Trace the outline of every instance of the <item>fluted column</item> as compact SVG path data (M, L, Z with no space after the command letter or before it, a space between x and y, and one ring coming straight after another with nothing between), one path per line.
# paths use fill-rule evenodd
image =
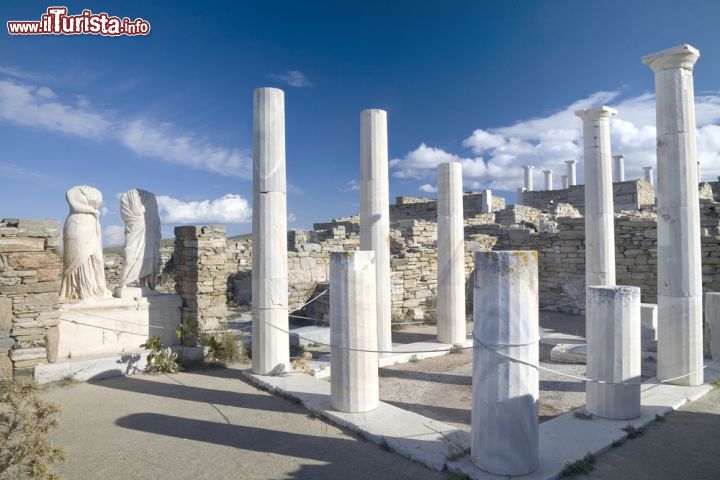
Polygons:
M523 166L524 172L524 187L526 191L533 191L533 180L532 171L534 168L534 166L530 165L526 166Z
M616 113L613 109L602 106L596 108L581 110L574 113L583 120L583 145L585 168L585 243L586 275L586 287L615 285L615 256L614 215L609 122L610 116Z
M289 358L288 313L287 223L286 196L284 91L274 88L258 88L254 93L253 138L253 223L252 230L253 244L252 267L252 371L257 374L264 375L280 373L289 367Z
M545 179L545 191L549 191L553 190L553 174L552 170L543 170L543 172Z
M625 180L624 167L624 159L625 159L624 155L615 155L612 157L614 161L613 170L613 182L622 182Z
M482 191L482 200L481 213L492 213L492 191L489 189L487 189Z
M465 304L464 239L462 174L462 165L457 162L439 164L437 172L437 187L438 191L437 208L437 336L438 342L450 344L462 344L466 338Z
M569 186L568 175L563 175L561 176L562 182L562 188L565 189L569 188Z
M647 167L643 167L644 173L644 180L652 186L654 186L653 166L645 166Z
M576 174L576 170L577 160L567 160L565 162L567 166L567 174L568 178L569 186L575 186L577 183Z
M693 67L699 56L699 51L689 45L683 45L646 56L641 61L655 72L658 183L657 196L658 321L657 370L658 378L679 385L699 385L703 383L702 278L697 160L696 155L696 125L694 101Z
M389 221L388 151L387 122L387 114L384 110L370 109L361 111L361 135L360 216L360 250L375 252L376 285L377 289L377 319L378 351L392 351L391 326L391 293L390 270Z

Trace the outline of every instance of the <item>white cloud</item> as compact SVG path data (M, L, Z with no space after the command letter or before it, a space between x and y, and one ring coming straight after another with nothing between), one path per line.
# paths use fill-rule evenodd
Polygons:
M355 180L350 180L345 183L345 186L338 189L339 191L344 192L355 191L359 190L359 185L357 181Z
M557 179L565 172L565 160L573 159L582 160L582 143L581 120L574 115L575 110L606 104L618 110L618 115L611 120L611 139L613 154L625 154L625 178L642 178L642 167L656 164L655 97L649 93L622 99L619 91L595 93L547 115L518 122L508 126L475 130L462 144L476 156L468 158L423 144L403 157L390 162L395 178L434 179L437 164L448 161L462 162L464 183L474 189L489 188L513 190L523 184L522 165L535 165L536 185L541 185L542 169L554 170ZM696 96L698 159L701 163L701 178L708 180L720 174L720 94ZM583 166L581 160L578 165L578 179L582 182Z
M290 70L286 72L281 74L269 74L268 78L279 83L294 87L300 88L312 86L312 84L301 71L297 70Z
M108 225L102 229L103 238L103 242L104 246L113 246L124 245L125 236L124 234L125 230L125 226L115 225Z
M189 135L174 135L166 129L151 126L142 120L135 120L126 125L119 133L119 140L138 155L152 157L194 168L203 169L223 175L242 177L248 179L252 178L252 160L250 155L247 151L231 150L215 146Z
M288 223L292 223L296 221L297 219L296 215L294 213L290 212L287 217L287 221Z
M419 187L420 192L431 193L436 193L438 189L434 186L430 184L424 184Z
M106 140L116 140L140 156L158 159L192 168L205 170L223 175L251 179L252 159L248 151L216 146L206 140L193 135L178 133L169 126L158 126L157 122L141 119L126 121L115 120L112 114L95 111L87 97L80 95L73 97L74 101L63 102L54 91L46 86L38 86L22 83L17 80L0 78L0 123L8 124L56 132L79 137ZM22 73L11 68L0 66L0 74L23 78Z
M239 195L229 194L213 200L191 201L183 201L167 196L158 196L157 200L162 222L170 224L193 223L244 223L250 221L252 217L252 211L246 199Z
M38 128L88 138L101 137L110 128L110 122L101 115L86 108L76 108L53 100L55 94L47 87L37 88L33 86L17 83L11 80L0 80L0 122L21 126Z

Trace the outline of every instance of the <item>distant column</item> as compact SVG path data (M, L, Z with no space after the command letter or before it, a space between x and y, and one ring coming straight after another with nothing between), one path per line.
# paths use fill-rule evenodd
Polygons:
M288 307L287 231L285 147L284 91L274 88L258 88L254 92L253 141L253 222L252 231L254 251L252 257L252 370L254 374L267 375L281 373L289 366Z
M457 162L439 164L437 172L437 185L438 191L437 206L437 338L439 343L454 344L462 344L466 339L465 304L464 239L462 172L462 165Z
M702 279L697 161L696 156L696 124L694 102L693 67L699 56L699 51L689 45L683 45L646 56L641 61L655 72L658 185L657 205L658 313L657 375L660 380L679 385L701 385L703 381Z
M534 166L529 165L527 166L523 166L524 172L524 187L526 191L533 191L533 180L532 171L534 168Z
M609 383L586 382L586 408L589 413L605 418L616 420L626 420L640 417L641 353L641 312L640 291L639 287L619 286L611 286L597 287L593 286L588 289L587 311L588 317L586 333L587 347L587 378Z
M330 403L336 411L352 413L365 412L376 409L380 403L378 376L378 354L372 350L377 350L377 318L375 276L375 252L364 251L330 253L330 334L332 367L330 371Z
M474 322L473 329L474 345L472 391L471 461L483 471L502 476L524 475L534 471L538 465L538 405L539 387L538 364L539 354L538 257L536 251L477 251L474 256L476 273L474 287Z
M521 205L523 204L523 195L526 190L524 187L518 187L516 191L516 204Z
M625 181L624 168L624 155L616 155L612 157L614 161L613 172L613 182L621 182Z
M482 200L481 213L492 213L492 191L489 189L487 189L482 191Z
M561 177L562 181L562 185L563 189L565 189L569 188L568 175L562 175Z
M647 166L643 167L644 173L644 180L652 186L654 186L653 166Z
M377 293L378 351L392 351L391 328L391 294L390 271L389 222L388 153L387 124L387 114L384 110L370 109L361 111L361 126L360 225L360 250L375 251L375 262Z
M704 307L706 327L706 334L709 338L705 342L709 344L709 349L712 360L720 360L720 292L705 292L705 303Z
M567 166L567 171L568 181L570 186L574 186L577 184L576 175L576 168L577 160L567 160L565 162Z
M543 171L545 178L545 191L549 191L553 190L553 174L552 170L543 170Z
M615 285L615 251L613 194L611 165L609 119L617 112L610 108L602 106L596 108L581 110L574 113L583 120L583 142L585 177L585 239L586 287Z

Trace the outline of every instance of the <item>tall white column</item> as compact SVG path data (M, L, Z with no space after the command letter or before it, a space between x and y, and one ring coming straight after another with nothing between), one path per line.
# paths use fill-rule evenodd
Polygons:
M392 351L391 326L391 293L390 270L389 219L388 150L387 123L387 114L384 110L369 109L361 111L361 155L360 194L361 198L360 213L360 250L375 251L376 282L377 288L377 319L378 351Z
M647 167L642 167L644 171L644 180L652 186L654 186L653 170L653 166L645 166Z
M586 287L615 285L615 254L614 217L609 118L617 112L607 107L602 106L575 112L583 121L583 136L585 171L585 239Z
M471 460L479 469L498 475L523 475L534 471L538 465L538 410L539 378L537 369L539 356L538 257L536 251L476 251L475 255L474 312L473 335L474 339L471 447ZM509 360L504 354L520 361Z
M465 303L464 239L462 169L461 163L456 162L439 164L437 171L437 223L437 338L439 343L462 344L466 338Z
M624 161L625 157L621 154L622 155L615 155L612 157L614 161L613 172L613 182L621 182L625 181L624 168Z
M274 88L259 88L254 91L253 138L253 219L252 234L253 240L252 275L252 370L255 374L266 375L280 373L289 367L289 358L288 315L287 219L286 202L284 91Z
M568 175L563 175L561 176L562 182L562 188L565 189L569 188L569 186Z
M706 330L705 334L709 337L706 342L709 344L709 349L712 360L720 360L720 292L706 292L704 310L705 314Z
M641 61L655 72L658 186L657 200L658 316L657 374L659 379L680 385L699 385L703 383L702 278L698 184L695 131L696 127L694 100L693 67L699 56L699 51L687 44L644 57Z
M354 252L332 252L330 262L331 368L331 405L336 410L350 413L365 412L376 409L379 404L378 357L377 346L376 274L374 260L375 254L371 251L356 251Z
M533 191L533 180L532 171L534 168L534 166L530 165L526 166L523 166L524 172L524 187L526 191Z
M526 190L524 187L518 187L516 191L516 204L522 205L523 203L523 195Z
M482 204L481 213L492 213L492 192L489 188L482 191Z
M565 162L567 166L567 171L568 181L570 186L574 186L577 184L576 173L576 168L577 160L567 160Z
M545 190L549 191L553 190L553 174L552 170L543 170L544 175L545 179Z
M592 287L587 289L587 313L588 317L586 333L587 347L587 378L609 383L586 382L586 408L589 413L605 418L616 420L627 420L640 416L641 354L641 310L640 291L639 287L619 286Z

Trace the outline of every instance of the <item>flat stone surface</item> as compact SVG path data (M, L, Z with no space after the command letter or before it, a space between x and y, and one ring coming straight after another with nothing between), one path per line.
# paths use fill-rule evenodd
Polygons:
M93 479L116 480L139 479L211 480L322 479L362 480L388 478L406 480L441 480L445 477L418 464L356 438L347 431L309 416L306 408L259 390L242 379L239 370L231 369L202 370L171 375L136 375L53 388L42 394L45 399L57 403L62 409L59 427L51 433L51 441L64 446L67 458L57 469L67 479Z
M320 412L331 421L360 433L367 439L380 445L387 445L390 449L403 456L418 462L434 470L441 471L445 468L448 456L460 454L469 447L469 435L464 431L383 402L373 411L361 413L346 413L334 411L330 405L330 384L317 378L298 372L294 372L278 376L264 376L254 375L247 369L243 374L250 380L267 389L280 392L284 395L298 400L307 408L313 412Z

